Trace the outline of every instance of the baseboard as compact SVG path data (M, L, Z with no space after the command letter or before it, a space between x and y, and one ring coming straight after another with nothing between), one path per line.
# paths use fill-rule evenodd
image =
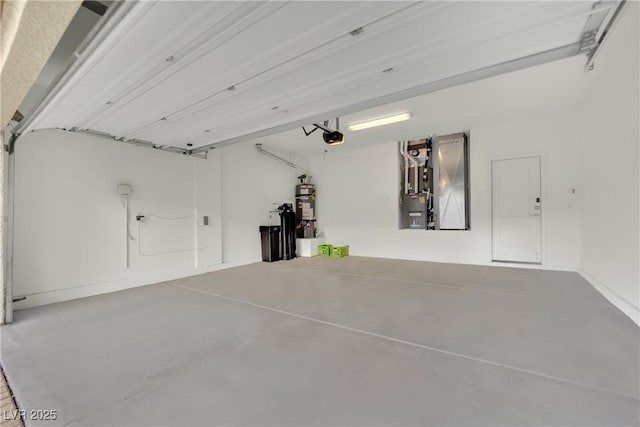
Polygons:
M450 264L484 266L530 269L543 270L558 271L577 272L577 267L569 265L552 265L545 263L541 264L533 263L504 262L498 261L472 259L474 260L447 260L429 259L422 257L417 257L395 256L391 254L383 254L385 255L364 253L354 250L350 247L350 256L357 256L369 258L390 259L424 262Z
M137 276L134 277L99 283L82 285L74 287L27 295L27 299L13 303L13 309L18 310L77 299L124 290L137 287L149 285L206 273L224 269L231 268L254 263L262 261L259 257L245 259L238 261L209 265L204 269L187 269L164 273L156 273Z
M262 262L262 259L259 257L251 257L253 258L248 258L236 261L226 261L220 264L210 265L208 267L208 271L212 272L213 271L231 268L237 267L241 266L255 263Z
M13 309L18 310L82 298L114 292L123 290L182 278L205 273L208 271L201 269L187 269L170 272L146 274L133 277L98 283L81 285L79 286L26 295L26 299L21 301L17 301L13 303Z
M622 297L612 290L606 285L582 269L578 269L578 273L586 280L609 301L632 320L635 323L640 327L640 309Z
M576 272L578 268L571 266L555 265L551 265L540 263L526 263L514 262L494 261L490 261L485 264L478 264L483 265L498 267L514 268L533 269L553 271L557 271Z

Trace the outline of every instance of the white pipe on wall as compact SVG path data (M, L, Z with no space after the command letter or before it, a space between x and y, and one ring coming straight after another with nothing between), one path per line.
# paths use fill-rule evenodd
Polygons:
M407 154L407 156L413 165L414 167L414 193L418 194L418 186L419 188L418 182L419 168L419 164L418 160L413 157L413 156L409 154L408 149L408 141L405 143L407 144L405 150Z
M271 158L279 161L285 164L290 167L298 170L304 174L307 174L307 171L294 163L280 157L263 149L261 144L255 144L256 150L261 154Z
M419 163L417 160L413 159L414 161L414 187L415 185L414 191L417 195L419 187L418 181L419 179Z
M129 219L128 210L129 212L128 205L128 196L123 196L124 214L125 229L124 252L124 267L127 268L129 267Z
M405 194L408 194L409 182L409 163L413 164L415 170L414 193L418 193L418 182L419 162L410 155L408 151L408 141L401 141L401 152L405 159Z
M198 268L199 248L199 238L198 234L199 222L198 212L197 208L194 208L194 225L193 223L194 231L194 268Z
M409 157L407 153L407 141L400 141L400 152L402 156L403 156L405 160L404 165L405 165L404 172L404 193L408 195L409 189Z

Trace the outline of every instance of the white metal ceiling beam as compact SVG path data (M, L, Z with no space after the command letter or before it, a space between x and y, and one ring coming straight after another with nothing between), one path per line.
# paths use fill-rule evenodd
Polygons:
M306 125L333 117L339 117L409 98L424 95L451 87L518 70L574 56L579 54L580 42L510 61L465 73L419 86L351 105L347 107L329 111L325 113L304 118L249 134L227 139L219 142L199 147L193 150L194 153L206 151L215 147L221 147L235 143L254 139L294 129Z

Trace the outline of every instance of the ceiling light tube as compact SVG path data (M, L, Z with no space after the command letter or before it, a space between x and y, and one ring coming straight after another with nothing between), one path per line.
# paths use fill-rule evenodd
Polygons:
M408 120L412 118L412 113L401 113L403 114L398 114L367 121L358 123L352 124L348 126L349 130L356 131L370 128L389 124Z

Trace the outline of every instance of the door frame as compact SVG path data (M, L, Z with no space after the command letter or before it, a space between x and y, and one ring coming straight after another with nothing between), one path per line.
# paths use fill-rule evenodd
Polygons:
M530 152L517 153L494 156L489 158L488 178L489 184L489 220L490 224L489 229L489 240L488 244L489 252L488 263L491 265L513 266L535 268L547 266L547 245L546 241L547 229L546 213L547 189L547 184L546 151L532 151ZM539 157L540 161L540 193L541 203L540 224L540 245L541 255L539 263L533 263L514 261L493 261L493 185L492 174L494 161L523 159L523 158Z
M11 125L0 132L3 132L2 139L3 147L6 147L0 155L3 155L2 164L2 200L2 215L0 228L1 246L1 257L2 267L0 270L1 277L0 282L0 290L1 294L0 301L2 307L0 310L0 324L8 324L13 322L13 261L14 231L14 207L15 185L15 138L11 133Z

